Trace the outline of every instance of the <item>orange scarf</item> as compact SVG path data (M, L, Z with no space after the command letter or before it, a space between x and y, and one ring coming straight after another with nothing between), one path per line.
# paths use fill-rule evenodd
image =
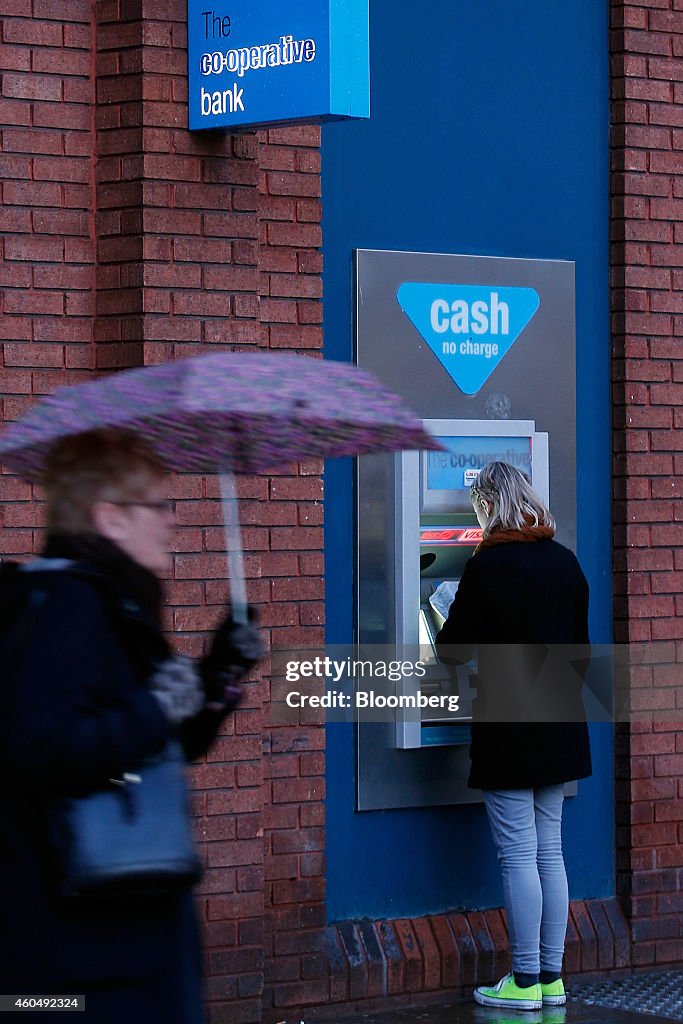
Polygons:
M554 528L542 524L534 525L532 520L519 529L497 529L487 536L483 538L475 550L474 554L478 553L481 549L499 544L513 542L533 542L552 538L555 532Z

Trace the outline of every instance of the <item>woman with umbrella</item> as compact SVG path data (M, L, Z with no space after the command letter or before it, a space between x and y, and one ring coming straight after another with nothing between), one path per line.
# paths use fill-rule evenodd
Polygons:
M173 523L161 460L142 438L122 429L101 429L62 439L50 450L42 477L47 499L48 537L42 557L24 565L3 566L0 576L3 682L0 697L2 781L0 788L0 990L29 996L85 994L88 1019L99 1024L161 1020L166 1024L197 1024L201 1019L201 957L189 886L154 897L102 902L64 898L59 848L54 835L54 809L62 798L96 791L160 754L171 737L178 737L188 761L206 753L223 720L241 699L239 681L262 654L259 635L252 625L235 624L229 616L214 636L208 656L198 665L173 655L160 629L161 577L167 572Z
M0 991L86 993L86 1009L96 1024L161 1020L166 1024L193 1024L200 1020L199 954L189 892L148 904L94 908L62 903L59 890L59 864L50 835L50 808L62 795L94 791L162 750L170 734L179 735L189 760L206 750L236 699L234 683L259 657L258 635L247 623L233 472L259 473L302 459L441 446L396 396L354 365L276 353L220 353L126 371L55 391L1 433L0 460L30 480L44 482L47 491L49 537L43 560L0 574L0 596L11 619L26 604L0 651L4 677L0 700L0 894ZM233 613L219 630L198 675L185 660L172 658L158 626L159 575L165 573L171 528L161 463L176 472L221 473ZM33 609L29 597L39 588L45 598Z

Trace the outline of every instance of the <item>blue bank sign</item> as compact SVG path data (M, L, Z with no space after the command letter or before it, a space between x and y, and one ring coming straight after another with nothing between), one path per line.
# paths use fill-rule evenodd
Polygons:
M472 395L478 392L539 309L539 296L533 288L404 282L398 289L397 296L400 306L464 394Z
M368 0L196 0L188 0L189 129L230 129L280 123L294 123L369 116L369 53Z

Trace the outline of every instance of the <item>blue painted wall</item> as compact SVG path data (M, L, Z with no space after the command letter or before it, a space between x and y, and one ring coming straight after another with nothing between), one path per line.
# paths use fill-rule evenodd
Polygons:
M577 430L579 555L591 585L591 629L594 642L611 640L610 498L611 490L608 301L608 51L606 6L599 0L570 5L548 4L546 0L467 2L463 0L371 0L371 119L323 127L323 170L325 353L331 359L353 359L353 248L367 248L576 260L577 328ZM482 806L354 813L355 760L353 734L347 725L328 726L328 906L330 920L418 915L448 909L499 906L503 901L495 856ZM565 845L572 898L605 897L614 891L613 815L613 754L610 728L592 727L594 774L566 804ZM352 635L353 491L351 463L343 460L326 466L326 564L328 641L348 643Z

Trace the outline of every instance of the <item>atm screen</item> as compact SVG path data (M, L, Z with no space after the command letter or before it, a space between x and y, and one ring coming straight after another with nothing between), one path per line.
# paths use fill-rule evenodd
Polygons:
M471 512L469 490L483 467L492 461L503 461L515 466L532 479L532 437L525 436L438 436L439 440L447 450L438 452L431 451L422 454L421 495L421 513L440 512Z

